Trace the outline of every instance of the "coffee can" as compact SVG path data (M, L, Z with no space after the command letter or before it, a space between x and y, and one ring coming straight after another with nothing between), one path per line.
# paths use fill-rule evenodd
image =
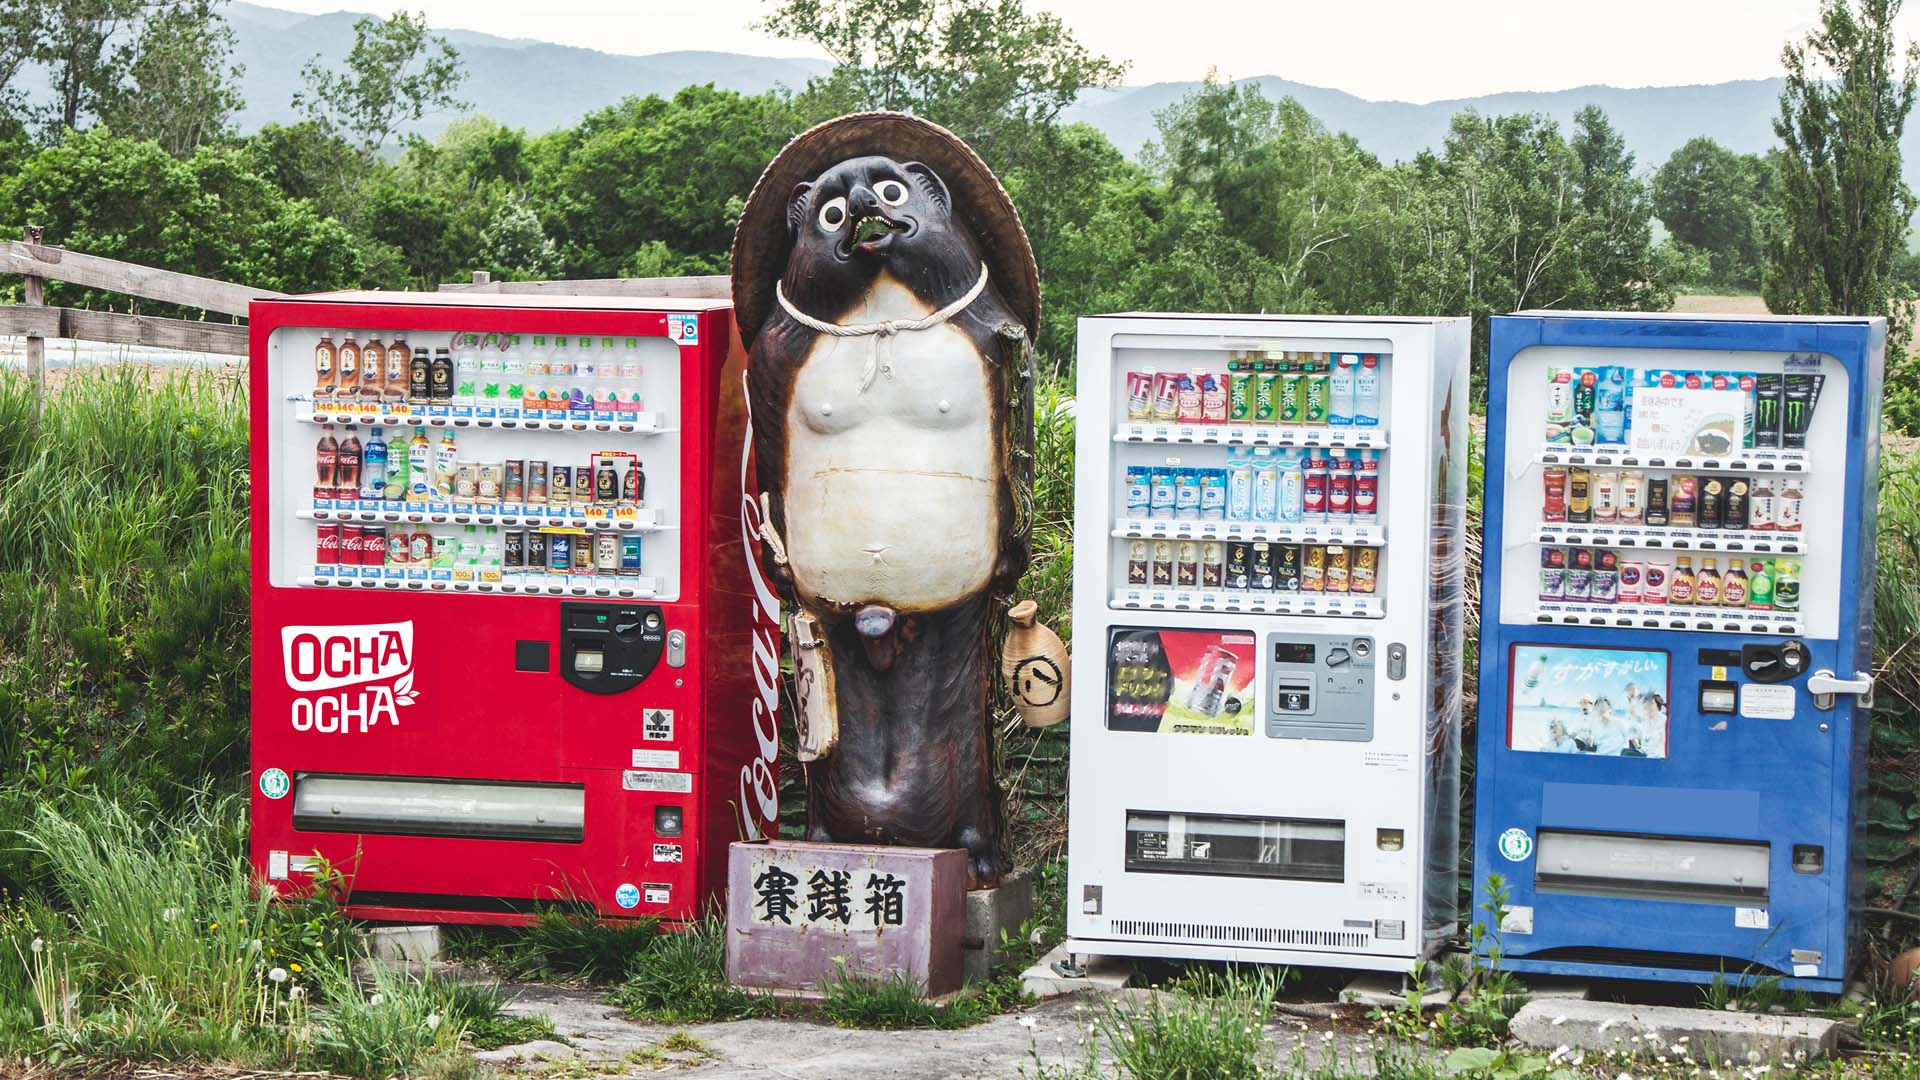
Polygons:
M503 570L511 572L522 571L526 564L526 534L523 530L509 529L503 532Z
M546 569L548 562L548 534L538 530L528 530L525 534L525 568L530 571L540 571Z
M545 460L527 459L525 463L525 485L523 495L523 501L528 504L544 504L547 500L547 490L549 481L548 464Z
M572 478L572 471L570 467L558 464L549 466L546 502L552 506L564 507L571 504L573 487Z
M620 551L619 536L610 532L599 532L593 536L593 571L598 576L615 576L620 570Z
M509 459L504 462L502 467L501 498L504 503L517 504L524 502L525 484L525 461L521 459Z
M594 504L594 475L591 465L584 464L573 468L573 486L572 505L579 507L587 507Z
M590 575L594 572L595 553L592 538L585 536L575 536L573 541L572 556L572 573L580 575Z
M1327 546L1317 545L1304 545L1302 553L1300 576L1300 591L1311 593L1324 593L1326 589Z
M572 536L564 533L547 533L547 569L550 574L565 575L571 570L573 556Z
M488 462L479 465L476 499L480 504L497 505L502 502L503 476L503 467L501 463Z

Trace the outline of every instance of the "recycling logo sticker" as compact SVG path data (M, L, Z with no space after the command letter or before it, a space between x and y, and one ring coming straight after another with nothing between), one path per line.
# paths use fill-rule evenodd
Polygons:
M640 894L638 888L631 883L623 883L616 889L615 900L622 909L631 909L637 907L640 901Z
M259 780L259 789L264 796L271 800L278 800L287 795L290 789L290 780L288 774L280 768L269 768L261 773Z
M1508 860L1514 862L1523 862L1533 854L1534 841L1526 830L1515 827L1503 831L1498 840L1498 850Z

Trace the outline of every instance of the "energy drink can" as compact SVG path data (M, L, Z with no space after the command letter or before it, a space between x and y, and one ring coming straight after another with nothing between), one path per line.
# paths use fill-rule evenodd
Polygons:
M1214 645L1205 651L1199 662L1186 704L1188 710L1209 718L1219 716L1225 706L1225 696L1239 662L1232 652Z
M1376 591L1379 566L1379 549L1371 547L1357 547L1352 549L1351 592L1358 594L1372 594Z
M1350 591L1351 577L1351 554L1349 549L1343 545L1328 545L1325 550L1325 591L1329 593L1346 593Z
M619 537L614 533L602 531L593 535L593 572L599 576L614 576L618 574L621 565Z
M1804 449L1811 420L1824 380L1823 375L1807 374L1803 375L1785 375L1784 380L1781 445L1785 449Z
M574 537L569 533L550 533L547 542L547 572L551 575L564 576L569 573L573 564Z
M1224 575L1224 587L1230 590L1241 591L1247 590L1251 584L1251 542L1230 542L1226 544Z
M1539 599L1546 601L1556 601L1564 599L1566 595L1567 559L1566 549L1558 547L1542 547L1541 552Z
M1151 585L1158 587L1172 587L1174 579L1174 546L1171 540L1157 539L1152 541L1150 571Z
M1549 522L1565 522L1567 518L1567 493L1568 471L1564 466L1548 466L1542 469L1543 488L1542 520Z
M1194 588L1198 586L1199 574L1199 547L1197 542L1192 540L1182 540L1177 543L1174 582L1176 588Z
M541 460L528 459L525 463L525 474L524 503L532 505L546 504L549 481L548 462Z
M1326 589L1327 565L1327 546L1314 544L1301 546L1299 581L1299 591L1307 593L1324 593Z
M1249 565L1250 587L1256 591L1274 591L1276 587L1275 570L1275 545L1263 542L1253 542L1251 546Z
M1781 446L1782 424L1784 409L1784 376L1780 374L1759 374L1755 379L1754 416L1751 447L1760 448L1777 448Z
M1149 546L1146 540L1130 540L1128 545L1127 583L1131 586L1142 587L1149 585Z
M1611 604L1617 601L1619 590L1619 560L1618 553L1611 549L1600 549L1596 555L1593 571L1591 598L1593 602Z
M638 535L623 535L619 537L620 544L619 563L619 575L625 577L637 577L641 575L643 566L643 537Z
M1205 589L1221 589L1224 584L1224 544L1219 541L1207 541L1202 544L1200 585Z
M1297 594L1303 587L1304 561L1303 546L1298 544L1275 545L1272 557L1272 589L1285 594Z
M1228 373L1229 395L1229 421L1233 423L1252 423L1256 415L1255 376L1251 371L1233 370Z

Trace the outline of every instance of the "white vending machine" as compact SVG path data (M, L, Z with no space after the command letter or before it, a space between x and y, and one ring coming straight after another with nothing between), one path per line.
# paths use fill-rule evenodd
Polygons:
M1196 958L1404 971L1455 931L1470 322L1466 319L1128 314L1080 320L1067 947L1071 954Z

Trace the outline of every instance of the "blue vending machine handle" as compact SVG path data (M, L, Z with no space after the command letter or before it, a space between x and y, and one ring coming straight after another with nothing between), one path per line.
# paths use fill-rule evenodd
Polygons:
M1864 878L1852 832L1865 794L1868 697L1852 693L1872 667L1873 589L1885 321L1865 318L1731 318L1525 313L1492 319L1489 362L1473 875L1479 958L1517 971L1690 982L1776 977L1787 987L1838 993L1854 965L1852 912ZM1799 455L1734 448L1713 459L1616 445L1548 445L1539 388L1522 383L1562 367L1609 371L1616 365L1642 383L1648 371L1823 373L1821 444ZM1799 535L1725 537L1704 531L1538 525L1544 469L1554 463L1619 467L1670 477L1805 477L1811 509ZM1704 558L1735 552L1822 560L1826 596L1805 592L1799 613L1549 603L1518 586L1554 555L1577 562L1621 556L1651 567L1677 555ZM1823 409L1845 409L1844 454L1833 460L1839 436ZM1514 425L1541 424L1539 440Z

